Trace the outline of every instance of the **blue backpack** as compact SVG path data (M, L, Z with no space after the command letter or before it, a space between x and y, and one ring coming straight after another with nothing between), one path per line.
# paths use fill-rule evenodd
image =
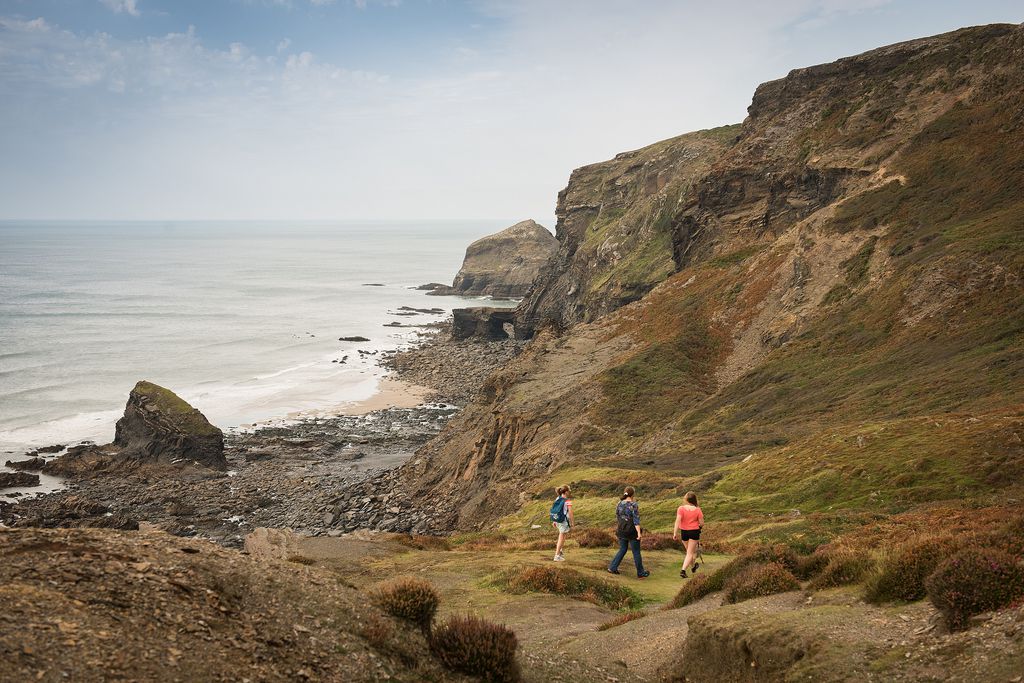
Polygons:
M554 502L550 510L550 520L554 522L563 523L566 521L565 506L566 499L561 496L559 496Z

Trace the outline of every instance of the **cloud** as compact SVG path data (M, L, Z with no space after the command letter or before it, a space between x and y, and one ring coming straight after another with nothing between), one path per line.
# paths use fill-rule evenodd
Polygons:
M140 12L137 6L137 0L100 0L101 3L117 14L124 13L134 16L140 16Z

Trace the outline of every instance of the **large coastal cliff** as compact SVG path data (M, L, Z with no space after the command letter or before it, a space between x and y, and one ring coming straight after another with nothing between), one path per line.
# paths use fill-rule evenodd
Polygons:
M664 475L687 476L718 503L719 515L772 515L789 508L824 511L829 505L896 509L965 492L988 493L1020 482L1021 446L1011 438L1021 430L1023 301L1021 237L1024 212L1024 27L996 24L882 48L825 65L799 70L757 89L743 125L687 135L575 171L558 199L558 255L518 311L517 334L535 339L518 360L490 379L480 397L401 473L408 491L425 498L452 493L462 504L451 525L468 529L530 505L554 478L572 479L586 469L589 483ZM940 436L932 425L953 414L961 415L951 433Z

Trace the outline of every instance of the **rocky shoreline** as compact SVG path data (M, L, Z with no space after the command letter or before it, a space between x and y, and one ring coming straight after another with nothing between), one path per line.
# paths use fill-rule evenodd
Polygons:
M0 523L14 527L101 527L131 529L150 524L177 535L204 537L229 547L242 547L244 536L257 527L288 528L307 535L338 535L359 529L428 533L445 528L430 504L420 505L395 490L396 468L441 431L451 416L470 400L488 375L519 353L522 342L452 341L449 324L434 324L434 330L413 347L384 355L380 364L395 378L431 389L430 402L413 408L389 408L360 415L335 416L224 434L225 471L190 465L157 464L112 471L74 473L60 491L11 503L0 501Z

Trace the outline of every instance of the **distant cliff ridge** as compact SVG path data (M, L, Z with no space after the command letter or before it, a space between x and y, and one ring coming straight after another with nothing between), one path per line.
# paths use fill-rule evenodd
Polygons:
M558 242L547 229L532 220L525 220L494 234L475 241L467 248L464 261L451 287L438 286L432 290L431 295L456 295L510 297L516 298L525 296L536 278L558 248Z

